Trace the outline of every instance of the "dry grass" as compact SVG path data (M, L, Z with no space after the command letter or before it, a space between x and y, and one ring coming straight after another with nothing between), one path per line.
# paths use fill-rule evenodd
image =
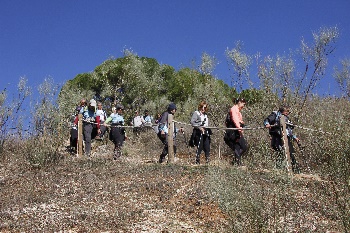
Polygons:
M79 158L68 153L62 148L58 151L59 159L42 166L34 166L23 151L24 145L11 143L6 154L1 157L0 170L0 232L346 232L343 214L347 207L341 210L339 203L349 203L345 198L336 198L335 194L348 193L337 189L344 186L337 186L321 175L307 173L290 176L283 170L274 169L272 158L257 153L264 148L253 148L244 160L247 166L239 168L230 165L229 151L220 141L221 137L219 133L214 134L212 141L212 161L210 165L193 166L195 149L186 147L184 143L185 138L182 134L177 137L178 149L177 161L171 165L157 163L162 146L153 132L143 132L139 137L130 133L124 149L124 156L115 162L112 158L113 145L109 142L96 142L93 146L93 157L89 159L85 157ZM252 137L247 133L248 139Z

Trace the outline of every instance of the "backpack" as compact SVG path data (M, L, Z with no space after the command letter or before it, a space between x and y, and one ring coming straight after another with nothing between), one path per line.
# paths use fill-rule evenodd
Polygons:
M225 126L228 128L232 128L233 123L231 119L230 112L229 110L228 112L225 119Z
M229 143L234 141L240 137L239 131L237 130L227 130L229 129L225 130L224 140L226 144L230 144ZM225 126L228 128L236 128L232 120L231 121L230 111L231 110L229 110L226 116L225 121Z
M272 135L281 135L280 126L280 114L278 114L278 111L274 111L265 119L268 119L269 122L272 127L271 128L269 131L269 134Z

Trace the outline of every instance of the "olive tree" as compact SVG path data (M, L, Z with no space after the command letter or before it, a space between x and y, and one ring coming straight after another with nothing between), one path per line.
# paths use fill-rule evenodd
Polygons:
M335 79L339 85L341 89L349 99L350 97L350 60L348 59L342 59L341 61L340 59L341 67L342 68L338 68L337 65L334 69L334 73L333 75Z
M246 82L249 86L251 88L253 87L253 83L250 79L250 77L249 70L252 64L252 57L246 54L242 51L242 46L243 46L242 42L238 41L237 43L236 41L236 47L232 49L231 50L227 48L225 52L227 58L230 65L232 65L234 70L234 75L238 76L236 81L233 76L232 80L233 82L233 87L237 89L239 88L240 91L243 90L243 84Z
M32 92L31 88L27 86L27 80L25 77L21 77L17 86L17 91L18 91L17 95L10 99L7 92L6 88L0 92L0 153L3 151L5 142L8 140L11 134L16 135L21 139L23 131L23 123L24 114L22 114L25 110L23 107L26 99L30 96Z
M305 63L304 69L302 73L302 76L299 82L299 86L301 91L302 101L300 105L299 112L303 111L306 101L309 96L314 88L316 87L320 80L324 77L328 61L327 57L334 51L336 42L339 37L339 31L337 27L323 27L317 32L312 33L314 42L312 44L308 44L305 39L302 39L301 44L301 52L302 58Z

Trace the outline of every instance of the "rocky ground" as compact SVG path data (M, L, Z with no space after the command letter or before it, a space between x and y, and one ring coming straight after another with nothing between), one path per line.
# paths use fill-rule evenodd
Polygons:
M218 232L228 224L226 217L215 202L211 201L206 194L205 188L204 177L206 166L192 166L186 167L175 164L171 166L164 164L156 164L157 156L145 158L138 156L125 155L116 161L112 159L111 145L102 145L96 149L91 158L81 158L65 153L64 158L57 165L45 167L35 167L18 166L14 163L1 163L0 184L1 193L0 204L1 208L0 217L0 232ZM188 160L186 156L178 160Z
M0 163L0 232L232 232L232 217L225 213L217 201L208 194L207 179L208 169L214 166L224 169L231 166L224 156L219 159L215 156L209 165L193 165L193 159L187 153L179 154L175 163L171 165L157 163L158 155L153 151L160 151L158 147L148 151L135 142L129 142L128 149L120 159L112 160L112 154L113 146L109 143L95 143L92 158L78 157L62 150L62 158L55 164L43 167L30 165L20 160L12 159L19 155L12 154ZM316 199L318 194L311 190L315 186L303 181L300 186L303 190L295 192L295 202L303 215L293 214L285 214L286 218L275 219L271 225L291 226L284 229L288 232L303 232L306 228L311 232L316 232L320 229L334 229L327 232L341 232L338 220L334 219L335 214L326 211L333 211L327 204ZM252 178L272 185L267 176L269 170L251 172ZM320 178L316 176L299 175L294 177L299 180L314 180L319 183ZM262 207L261 214L268 217L270 212ZM283 232L283 229L276 228L266 232ZM289 207L280 207L287 212ZM295 230L296 226L303 231Z

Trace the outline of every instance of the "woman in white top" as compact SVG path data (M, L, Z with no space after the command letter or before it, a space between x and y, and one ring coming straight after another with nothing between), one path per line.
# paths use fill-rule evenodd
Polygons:
M95 138L98 139L102 139L107 128L102 124L105 122L105 121L107 117L105 110L102 109L102 104L103 103L99 102L97 104L96 116L99 116L100 117L100 121L101 125L100 127L101 133Z
M209 124L208 116L207 115L208 105L206 101L201 101L198 106L198 110L193 113L191 120L191 124L194 128L193 129L193 133L194 145L197 146L196 157L196 161L195 159L196 164L200 164L200 155L203 149L206 159L206 163L209 163L210 159L210 135L212 134L211 130L207 128Z

